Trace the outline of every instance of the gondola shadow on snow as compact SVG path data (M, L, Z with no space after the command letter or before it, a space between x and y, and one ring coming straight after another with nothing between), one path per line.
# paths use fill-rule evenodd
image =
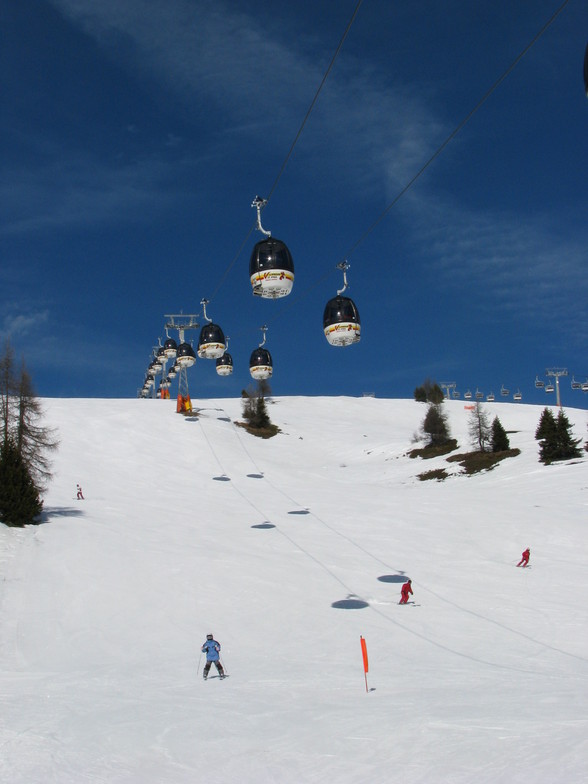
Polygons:
M339 609L351 610L364 609L370 605L365 601L352 594L345 599L334 602L331 605L332 608Z
M264 478L264 477L263 473L251 473L247 474L248 479L249 478L260 479Z
M377 578L379 581L389 583L402 583L406 582L407 578L402 572L398 574L382 575Z
M307 509L304 509L300 510L292 510L287 513L290 515L306 515L310 514L309 510Z
M214 476L213 479L215 481L227 482L231 481L230 477L229 477L225 474L223 474L218 476Z
M263 530L275 528L276 526L270 522L269 521L265 521L265 522L259 524L255 524L251 526L252 528L257 529L263 529Z

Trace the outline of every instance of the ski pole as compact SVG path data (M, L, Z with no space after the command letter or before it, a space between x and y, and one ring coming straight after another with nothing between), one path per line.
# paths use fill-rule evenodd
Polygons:
M224 671L225 675L228 675L228 671L227 670L224 662L220 656L219 655L219 660Z
M201 650L199 660L198 659L197 675L199 675L200 666L203 654Z

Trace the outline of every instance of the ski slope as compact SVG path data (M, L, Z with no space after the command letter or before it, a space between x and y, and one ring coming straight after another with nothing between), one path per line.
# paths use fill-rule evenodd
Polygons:
M377 784L394 781L404 784L573 784L585 781L588 762L588 457L553 466L540 465L534 434L543 407L507 403L483 404L492 418L496 412L521 456L503 461L492 471L470 477L457 475L457 464L408 458L426 408L409 400L277 397L267 408L282 432L270 440L255 439L233 423L241 418L241 400L198 400L199 418L177 416L173 400L43 400L47 424L58 428L61 443L45 505L45 524L16 530L0 525L0 780L9 784L251 784ZM221 656L230 678L203 681L200 647L210 631L222 645ZM467 452L468 415L462 402L445 402L452 434ZM576 437L586 441L587 411L567 409ZM443 482L417 480L418 473L443 466L456 473ZM399 606L400 585L408 576L413 580L414 604ZM366 692L359 636L365 637L369 658ZM531 547L530 569L515 568L525 547ZM83 486L85 501L75 501L76 481Z

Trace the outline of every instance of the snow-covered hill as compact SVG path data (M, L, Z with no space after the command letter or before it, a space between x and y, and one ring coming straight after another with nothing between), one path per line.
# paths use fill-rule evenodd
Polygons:
M61 444L55 459L55 478L45 498L46 524L18 530L0 526L0 780L9 784L196 784L296 784L322 782L333 784L484 784L585 782L588 753L588 459L544 467L538 460L534 434L542 407L512 404L484 404L490 415L498 414L520 456L504 461L489 473L421 482L418 473L448 464L441 458L425 462L407 457L426 410L416 402L367 398L278 398L268 408L281 433L271 440L256 439L232 423L241 417L241 400L194 401L202 411L196 420L177 416L174 401L112 400L45 400L46 423L58 428ZM220 641L229 679L202 681L201 644L210 631ZM465 452L469 411L458 401L446 402L452 432ZM566 410L576 436L586 440L586 411ZM415 604L398 606L400 584L412 577ZM366 639L370 665L366 692L359 636ZM515 568L523 548L531 546L531 569ZM83 486L85 501L75 501L76 482Z

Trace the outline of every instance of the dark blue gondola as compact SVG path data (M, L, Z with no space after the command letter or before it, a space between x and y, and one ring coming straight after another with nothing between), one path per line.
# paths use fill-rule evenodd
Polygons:
M337 346L347 346L360 341L361 332L361 323L358 309L352 299L342 296L347 286L346 270L350 267L345 261L336 266L344 271L344 288L337 292L337 296L327 302L323 315L323 328L325 336L330 345Z
M258 348L253 351L250 358L250 375L256 380L263 380L271 377L273 370L273 364L271 355L268 350L263 348L266 341L266 336L267 326L260 327L263 334L263 339Z
M271 377L273 372L273 364L270 352L266 349L259 347L252 352L250 359L250 375L256 380L263 380Z
M250 280L254 295L274 299L288 295L292 290L294 279L294 264L289 250L283 242L275 238L270 237L255 244L251 255L249 267Z
M176 364L182 367L189 367L195 364L196 359L196 355L192 346L188 342L183 342L177 347Z
M294 264L290 251L284 242L271 236L271 232L264 229L261 224L260 216L262 207L266 205L267 201L257 196L251 205L257 209L257 228L267 237L255 244L250 258L249 273L254 295L274 299L288 295L292 290L294 279Z
M223 355L216 360L216 371L219 376L227 376L232 374L233 370L233 361L232 357L229 353L225 351Z
M169 359L175 358L177 351L177 345L176 341L172 338L168 338L165 342L163 347L166 358Z
M200 333L198 348L198 356L202 358L211 359L216 359L222 356L225 350L225 339L223 331L219 325L211 323L203 326Z
M216 359L222 356L226 348L226 341L223 331L219 325L212 323L212 320L207 316L206 307L208 300L204 299L200 301L203 306L203 314L204 318L208 323L203 326L201 330L198 345L198 356L205 359Z

